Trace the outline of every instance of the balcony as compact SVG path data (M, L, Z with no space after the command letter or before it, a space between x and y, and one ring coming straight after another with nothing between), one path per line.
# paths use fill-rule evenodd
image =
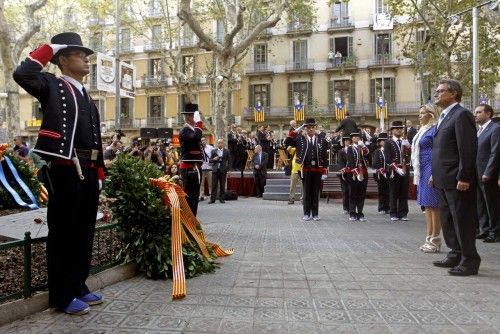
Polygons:
M122 43L120 46L120 54L126 54L133 53L134 51L134 47L130 42L128 43Z
M159 42L153 42L145 44L144 49L145 52L156 52L160 51L164 49L164 47L163 43Z
M167 118L163 116L158 116L160 117L147 117L146 122L147 127L155 127L167 125Z
M302 35L311 35L313 31L311 26L307 24L304 24L295 22L288 25L287 30L287 35L293 36Z
M172 84L172 78L162 75L154 75L152 76L145 76L143 80L143 87L147 88L160 87L164 87L171 86Z
M374 59L371 60L369 66L368 64L368 68L379 68L383 66L386 68L393 68L398 67L400 63L398 59L394 58L391 54L377 54Z
M354 25L350 18L348 17L334 17L330 19L330 24L327 30L328 33L341 32L352 32L354 29Z
M158 6L157 8L157 6L149 8L148 13L148 17L153 18L162 16L163 14L162 8Z
M313 72L314 70L314 60L312 59L307 59L305 60L298 60L288 61L286 64L286 72Z
M181 48L195 48L198 46L198 42L197 38L192 37L190 38L184 38L180 40L180 44Z
M96 18L90 18L88 24L91 27L93 27L105 25L105 23L106 23L104 18L94 17Z
M348 56L346 57L339 57L335 58L330 62L327 63L326 71L339 71L352 70L356 70L358 67L357 62L357 58L354 56Z
M30 130L37 130L40 128L42 121L41 119L33 119L29 120L26 120L25 123L25 129L29 131Z
M250 76L263 75L270 75L274 73L274 71L270 62L266 62L268 63L258 63L248 64L245 70L246 75Z

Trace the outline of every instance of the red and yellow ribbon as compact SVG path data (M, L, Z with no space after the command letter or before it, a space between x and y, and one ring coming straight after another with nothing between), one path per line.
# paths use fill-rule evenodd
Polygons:
M185 274L182 251L182 244L189 241L186 231L187 230L191 236L196 242L202 253L207 259L211 259L207 246L211 248L217 256L227 256L234 253L234 249L223 250L219 245L206 241L201 225L190 209L186 199L186 194L179 185L170 182L168 178L163 177L158 179L150 179L150 184L155 187L160 188L163 192L163 201L164 205L169 206L171 210L172 225L171 232L171 253L173 272L173 280L172 299L183 299L186 295L186 285Z

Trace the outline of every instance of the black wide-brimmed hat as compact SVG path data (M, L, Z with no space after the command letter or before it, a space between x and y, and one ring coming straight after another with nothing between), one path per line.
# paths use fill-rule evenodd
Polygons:
M394 128L404 128L405 126L402 121L393 121L391 126L389 130L392 130Z
M82 40L80 35L76 33L72 32L65 32L57 35L53 36L51 40L51 44L60 44L67 45L68 47L57 52L52 58L50 62L57 65L58 63L58 59L60 55L66 53L71 50L80 50L84 52L88 55L94 54L94 51L88 48L83 46Z
M354 136L360 136L361 138L361 133L359 129L355 129L354 131L350 133L350 138L352 138Z
M381 141L382 140L387 140L388 138L388 137L387 133L383 132L384 133L380 133L377 138L377 142Z
M343 141L347 140L351 140L351 137L349 136L342 136L341 140Z
M184 110L180 113L183 114L191 114L196 112L197 110L198 112L198 104L188 103L187 103L184 108Z
M314 118L308 118L304 120L306 121L305 122L304 125L307 126L316 126L316 123Z

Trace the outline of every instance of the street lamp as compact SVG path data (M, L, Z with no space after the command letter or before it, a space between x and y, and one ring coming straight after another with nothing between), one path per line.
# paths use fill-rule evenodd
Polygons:
M473 109L479 100L479 58L478 35L478 9L489 4L488 9L496 11L498 9L500 2L499 0L490 0L483 3L450 16L447 21L452 25L456 25L460 23L460 16L467 12L472 11L472 52L473 72L472 85L473 83L472 102L472 107Z

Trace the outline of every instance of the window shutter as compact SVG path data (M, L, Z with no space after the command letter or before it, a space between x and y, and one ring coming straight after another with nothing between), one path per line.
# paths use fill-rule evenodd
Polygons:
M375 87L376 79L371 79L370 82L370 102L373 103L376 101L376 96Z
M151 98L152 97L148 96L147 101L147 116L148 118L152 116L150 116L151 114Z
M312 82L308 82L307 85L307 104L310 108L313 104L312 97Z
M350 57L354 56L353 55L353 37L348 37L348 52L347 56Z
M165 115L165 96L161 96L161 113L160 117L163 118Z
M254 110L253 109L255 105L254 94L254 85L249 85L249 106L250 110Z
M330 80L328 83L328 103L330 108L334 108L333 107L335 103L334 98L334 81Z
M271 102L271 85L269 84L265 85L267 86L266 92L267 96L267 107L270 108Z
M350 105L351 104L355 104L356 103L355 94L355 80L350 80L349 100Z
M329 41L329 50L333 50L334 52L335 48L335 42L334 38L330 38Z
M390 97L389 101L391 102L395 102L395 78L390 78Z
M294 101L293 100L293 83L289 83L288 86L289 93L288 96L289 107L292 107L293 110Z

